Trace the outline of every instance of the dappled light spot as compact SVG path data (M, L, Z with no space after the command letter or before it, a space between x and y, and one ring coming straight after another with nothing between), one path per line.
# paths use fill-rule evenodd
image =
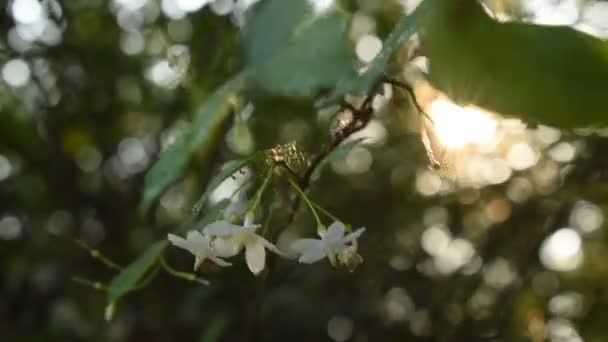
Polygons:
M415 305L405 288L397 287L393 287L385 294L384 310L388 323L401 322L408 321L415 310Z
M361 174L369 171L373 163L373 156L369 149L365 147L360 146L356 146L342 159L332 162L332 166L333 170L340 174L346 175L349 174Z
M574 146L570 143L566 142L560 142L549 150L548 154L553 160L557 162L566 163L571 162L575 158L576 154L576 150Z
M475 291L473 295L469 299L467 305L469 313L476 319L482 319L487 316L491 313L490 311L495 303L497 299L497 294L495 289L486 286L482 286Z
M20 87L25 85L29 82L31 74L30 68L24 60L20 59L12 59L4 64L1 72L3 80L8 84L13 87Z
M97 170L101 166L102 160L102 156L99 150L95 147L86 145L80 148L76 154L75 159L78 166L82 171L87 172L92 172Z
M143 52L146 45L145 37L138 31L133 32L124 32L121 36L120 42L120 46L122 51L125 55L132 56L137 55Z
M498 197L491 200L486 204L484 212L487 218L494 223L501 223L507 220L511 216L512 208L510 203L505 199L501 197Z
M127 137L120 142L118 146L118 156L121 162L129 173L137 173L143 171L147 166L149 162L149 157L142 140L132 137Z
M96 246L105 240L106 236L106 230L103 223L96 218L94 213L90 212L86 212L80 226L80 238L88 244L92 246Z
M12 174L13 170L13 168L9 159L4 156L0 154L0 182L6 179Z
M421 194L425 196L432 196L437 194L441 191L442 187L442 180L439 175L433 172L425 170L417 173L416 177L415 186L417 191Z
M177 86L181 80L182 75L172 68L167 59L163 59L158 61L149 67L146 72L146 78L153 83L158 86L171 89L177 87Z
M179 6L176 2L178 0L161 0L161 7L163 12L165 16L169 17L168 18L176 20L184 18L186 16L187 12Z
M570 215L570 224L574 227L578 229L581 233L588 234L592 233L601 228L604 222L604 215L602 209L596 205L588 201L580 200L575 205Z
M211 2L210 7L212 11L216 14L221 16L226 15L232 12L234 8L235 4L235 0L215 0Z
M547 324L546 328L548 337L551 342L583 342L583 340L576 329L572 322L566 319L560 318L552 318Z
M429 227L437 225L447 225L449 220L449 212L445 207L441 206L433 206L426 209L423 214L423 222L425 226Z
M15 216L9 215L1 218L0 221L0 239L5 240L12 240L16 239L20 237L22 233L22 224L20 220Z
M54 235L63 235L69 233L73 229L74 225L74 219L73 215L69 212L64 210L57 210L52 213L48 219L46 225L46 230L50 233Z
M387 130L382 122L378 120L371 120L365 128L354 134L347 140L350 141L361 139L365 139L361 142L366 145L383 146L388 138L388 134Z
M421 246L429 255L433 256L437 256L447 248L450 243L451 239L451 235L447 227L439 225L435 225L430 227L425 230L421 237Z
M538 160L538 155L528 143L524 142L520 142L512 146L509 151L507 155L507 160L512 168L516 170L524 170L529 168L535 165Z
M536 139L544 145L548 146L558 142L562 135L560 130L549 126L539 125L537 129L533 132Z
M570 228L563 228L558 230L546 239L542 244L540 250L540 259L546 268L557 271L571 271L577 268L581 265L583 260L582 241L580 235L574 230Z
M334 4L334 0L308 0L312 7L314 12L318 14L322 13L330 9Z
M160 206L168 217L175 220L182 219L189 211L189 205L192 205L189 201L186 193L178 186L174 186L161 196L160 201Z
M434 259L434 263L435 267L440 274L448 275L456 271L467 264L468 262L472 260L475 255L475 250L471 242L465 239L457 238L450 241L446 248L439 250Z
M348 340L352 337L354 328L354 324L352 319L346 316L336 315L331 318L328 322L327 327L327 333L331 339L337 342L343 342Z
M410 321L410 329L413 334L417 336L430 336L432 332L432 326L431 317L429 311L424 309L415 311L411 316Z
M580 293L570 291L568 292L561 293L551 298L548 304L549 311L554 315L565 318L577 318L583 315L584 308L583 297Z
M346 158L346 164L351 174L358 174L363 173L369 171L372 165L373 161L373 157L371 153L367 148L361 147L354 147L349 153Z
M535 0L533 1L526 1L522 3L525 9L534 15L532 19L534 23L546 25L571 25L575 24L579 16L578 7L578 1L574 0L568 0L556 2L549 0Z
M356 46L356 52L357 56L362 62L367 63L371 62L376 56L382 48L382 41L378 37L374 35L369 34L365 35L358 40Z
M405 271L411 268L412 266L412 261L405 257L400 255L396 255L392 257L391 257L389 261L389 264L391 268L397 271Z
M498 258L491 262L486 264L483 269L483 278L485 283L489 286L496 289L501 289L507 287L513 283L517 276L517 271L509 261L503 258Z
M363 36L374 33L376 29L376 22L374 18L368 14L363 11L357 11L353 16L351 21L351 25L349 35L350 39L354 41L354 42L358 42Z
M174 1L176 6L181 10L185 12L193 12L197 11L212 1L213 0L172 0Z
M44 13L41 3L37 0L13 0L12 4L11 9L12 14L15 20L23 24L31 24L41 19Z
M146 3L149 0L114 0L115 3L131 11L136 11L143 7Z

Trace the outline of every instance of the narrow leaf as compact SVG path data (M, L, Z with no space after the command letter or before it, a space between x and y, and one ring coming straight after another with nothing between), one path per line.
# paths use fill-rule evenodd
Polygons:
M178 178L182 175L194 153L202 148L206 156L214 143L222 123L228 118L230 112L228 102L229 97L240 91L245 84L247 73L242 71L239 75L226 83L206 100L198 109L195 114L192 123L182 137L169 148L160 155L159 159L146 174L144 190L140 207L141 214L146 214L149 209L160 195Z
M115 303L123 296L135 288L144 275L149 271L156 262L162 252L168 246L168 241L162 240L150 245L140 257L117 275L112 281L108 289L108 300L109 304Z

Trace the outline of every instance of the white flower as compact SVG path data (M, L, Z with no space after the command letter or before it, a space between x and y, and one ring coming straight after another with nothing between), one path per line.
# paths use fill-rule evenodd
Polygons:
M230 257L236 255L245 247L245 256L246 262L250 270L254 275L258 275L265 267L266 249L278 254L283 255L273 244L254 232L261 226L258 224L252 224L253 219L253 215L248 214L245 218L243 225L236 225L226 220L213 222L204 229L205 233L211 236L217 237L214 241L214 246L219 255L223 257Z
M173 234L168 234L168 238L171 243L176 246L184 249L192 253L195 257L194 270L196 271L204 260L208 259L212 261L216 264L223 267L231 266L232 264L218 257L218 252L214 249L211 239L207 236L202 234L196 230L192 230L187 233L186 239Z
M319 232L321 239L302 239L294 241L291 245L291 249L300 255L298 260L300 263L311 264L321 260L326 257L328 257L332 265L336 267L336 255L340 255L346 253L352 258L352 253L356 253L356 241L366 229L362 227L351 233L345 235L345 227L343 223L336 221L324 232ZM348 258L346 254L344 256Z

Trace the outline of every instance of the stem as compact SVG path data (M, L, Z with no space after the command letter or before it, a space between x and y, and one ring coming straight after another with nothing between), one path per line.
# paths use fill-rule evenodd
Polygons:
M272 166L268 168L268 171L266 175L262 184L254 196L253 202L252 203L248 209L247 212L255 212L255 211L259 205L260 202L264 192L268 185L273 173L273 166Z
M300 197L304 200L310 209L317 223L317 227L320 231L325 229L323 224L320 219L316 211L314 206L311 201L305 193L293 180L289 179L288 180L288 181L291 185L298 193Z
M270 234L269 241L274 242L283 229L291 225L295 220L295 216L296 212L299 207L301 198L305 200L311 209L318 224L320 220L305 194L312 180L312 176L323 160L345 140L355 133L366 127L372 117L373 112L372 103L373 98L378 94L383 83L380 77L374 85L359 108L355 108L350 104L344 101L341 105L341 110L348 109L352 111L354 116L354 120L335 135L331 142L326 146L322 152L315 157L305 171L302 177L294 177L298 182L288 179L289 182L300 195L295 197L291 202L289 213L284 225ZM275 267L275 257L272 253L268 255L267 266L268 270L261 281L260 288L255 301L255 309L245 331L245 339L252 340L256 338L258 333L260 322L259 314L264 302L264 296L268 289L269 279ZM292 175L296 175L292 171Z
M143 279L140 283L135 286L132 291L137 291L144 288L157 276L160 269L160 265L156 264L155 268L151 271L147 277Z
M382 81L393 86L394 87L405 90L408 94L418 114L423 116L427 119L434 124L432 119L422 108L418 101L413 88L409 83L400 81L396 79L391 78L387 76L383 76Z
M160 258L160 263L163 269L170 275L177 278L192 282L196 282L205 285L209 285L208 281L198 277L195 273L191 273L179 271L168 265L163 254Z
M103 264L107 267L118 271L122 271L124 267L122 267L101 253L98 249L94 249L89 246L83 241L76 238L72 240L79 246L85 250L88 251L91 257Z
M312 205L317 209L321 211L323 214L335 221L341 222L345 222L336 217L336 216L330 213L330 212L323 208L315 202L313 201L311 201Z
M98 281L93 281L78 276L74 276L70 279L74 282L81 285L92 288L92 289L100 291L105 291L107 290L107 286L102 283Z

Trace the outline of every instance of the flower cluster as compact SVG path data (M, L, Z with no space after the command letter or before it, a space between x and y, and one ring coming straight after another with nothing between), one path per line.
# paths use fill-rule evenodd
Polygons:
M187 233L186 239L169 233L168 238L173 245L185 249L195 256L194 268L196 272L202 263L208 260L222 267L227 267L232 265L226 258L234 257L244 250L246 264L251 272L255 275L260 274L265 268L267 250L283 257L293 256L302 264L312 264L327 257L333 267L342 267L352 271L364 261L357 251L358 247L357 240L366 229L362 228L353 231L329 212L311 200L303 189L293 179L287 178L288 182L309 208L317 223L317 231L320 238L305 238L294 241L290 246L290 251L283 252L257 232L261 225L254 223L254 214L261 204L263 195L275 172L274 165L289 167L288 160L298 154L294 146L287 146L270 150L268 157L272 166L268 168L266 176L258 189L249 201L245 200L242 189L232 195L238 197L224 211L224 218L209 224L200 230L193 230ZM319 212L335 221L326 229L319 216ZM240 222L243 217L241 225L234 222Z
M209 260L220 266L225 267L232 265L223 259L232 257L240 253L241 250L245 249L245 256L246 262L250 270L253 274L257 275L265 268L266 250L267 249L280 255L283 254L271 243L256 233L256 230L261 226L258 224L253 224L253 215L250 213L245 216L245 219L242 225L238 225L226 220L222 220L216 221L205 227L202 232L195 230L188 232L185 239L169 233L168 238L171 243L192 253L195 257L194 270L196 271L205 260Z
M242 225L234 224L227 220L216 221L206 226L202 232L195 230L188 232L185 239L172 234L168 234L168 239L173 245L185 249L195 256L194 268L195 272L205 260L209 260L222 267L232 266L223 258L229 258L238 254L244 249L247 266L254 275L260 274L265 269L266 249L286 258L286 253L281 252L275 245L256 233L260 225L253 223L253 215L247 214ZM333 267L342 266L352 271L363 261L361 257L357 252L357 240L366 229L362 228L347 234L345 224L335 221L327 230L319 232L320 239L305 238L294 241L291 245L291 250L297 254L297 258L300 263L311 264L328 257Z
M346 228L343 223L336 221L327 230L319 232L320 239L302 239L294 241L291 245L291 249L300 255L298 261L301 263L310 264L328 257L332 266L336 267L338 262L350 270L354 270L362 261L361 257L357 252L357 240L365 230L365 228L360 228L352 233L346 234Z

